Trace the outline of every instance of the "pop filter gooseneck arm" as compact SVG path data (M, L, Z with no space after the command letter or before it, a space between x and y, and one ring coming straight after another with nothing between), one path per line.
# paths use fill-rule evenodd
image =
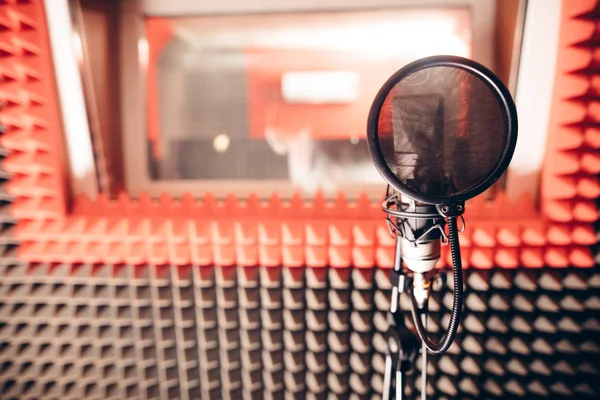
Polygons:
M427 331L419 315L419 305L414 295L409 296L411 300L411 312L414 323L419 336L428 350L433 353L442 353L448 350L454 340L461 319L464 293L463 288L463 272L459 241L458 216L449 216L447 220L448 230L448 243L450 247L452 261L453 281L454 281L453 302L449 324L443 337L438 344L430 339Z

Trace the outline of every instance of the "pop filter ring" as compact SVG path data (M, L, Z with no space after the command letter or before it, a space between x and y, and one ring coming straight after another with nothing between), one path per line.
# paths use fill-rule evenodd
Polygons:
M367 124L367 142L369 151L375 167L386 181L396 190L415 200L435 205L461 203L478 195L493 185L505 171L511 160L516 146L518 125L516 107L508 90L502 82L488 69L475 61L455 56L433 56L418 60L406 65L395 73L386 81L377 94L370 109ZM487 86L497 99L506 123L507 137L506 145L494 169L489 172L487 176L477 184L468 189L449 196L435 196L427 195L412 189L405 184L395 175L386 162L380 147L378 129L380 113L384 103L392 89L405 78L418 71L435 67L448 67L462 69L475 76Z

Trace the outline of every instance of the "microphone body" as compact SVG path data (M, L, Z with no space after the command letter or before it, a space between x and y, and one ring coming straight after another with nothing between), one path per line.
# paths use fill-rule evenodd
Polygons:
M440 215L439 218L431 218L407 217L398 219L398 225L402 227L403 235L399 238L401 241L401 252L403 261L406 268L416 273L426 273L432 270L435 266L440 257L441 241L441 235L439 230L433 228L442 224L443 219ZM413 201L402 194L400 198L403 203L409 205L403 209L407 214L414 213L418 215L423 214L438 214L434 205L427 204Z
M395 207L402 212L396 215L395 224L398 229L399 233L396 237L397 242L396 247L396 258L400 264L396 266L397 271L403 268L413 273L412 292L420 307L423 308L429 296L429 282L428 275L435 267L441 255L441 242L442 237L440 228L443 224L443 218L437 211L434 205L418 202L398 193Z

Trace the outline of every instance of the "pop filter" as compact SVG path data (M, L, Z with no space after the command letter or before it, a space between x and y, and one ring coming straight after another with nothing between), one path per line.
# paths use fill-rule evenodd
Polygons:
M398 294L406 290L410 296L413 320L424 347L435 353L445 352L452 343L461 317L463 297L463 281L457 221L464 211L464 202L488 189L505 171L513 155L517 138L517 112L509 91L491 71L474 61L454 56L435 56L422 59L406 65L388 79L375 97L368 117L367 134L368 148L375 167L394 191L383 204L392 234L397 237L396 256L392 277L394 285L391 313L397 312ZM448 329L440 342L433 342L428 336L425 325L431 278L430 274L440 256L440 245L442 237L447 239L452 255L454 283L454 301Z
M374 164L381 175L394 189L415 200L431 204L463 202L481 193L492 185L506 170L514 152L517 136L517 119L515 105L507 89L493 73L483 66L471 60L452 56L433 56L410 63L395 73L382 87L375 98L368 117L367 138L369 151Z

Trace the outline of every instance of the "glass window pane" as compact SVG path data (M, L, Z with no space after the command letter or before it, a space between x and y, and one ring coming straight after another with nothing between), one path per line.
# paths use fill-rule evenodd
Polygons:
M316 190L335 191L349 185L357 187L383 183L371 162L365 141L367 114L376 92L390 75L407 63L424 56L438 54L452 54L469 57L471 53L470 14L467 8L431 9L422 10L404 9L378 11L240 15L146 19L149 58L147 90L149 173L154 181L252 181L257 183L281 181L309 194Z

